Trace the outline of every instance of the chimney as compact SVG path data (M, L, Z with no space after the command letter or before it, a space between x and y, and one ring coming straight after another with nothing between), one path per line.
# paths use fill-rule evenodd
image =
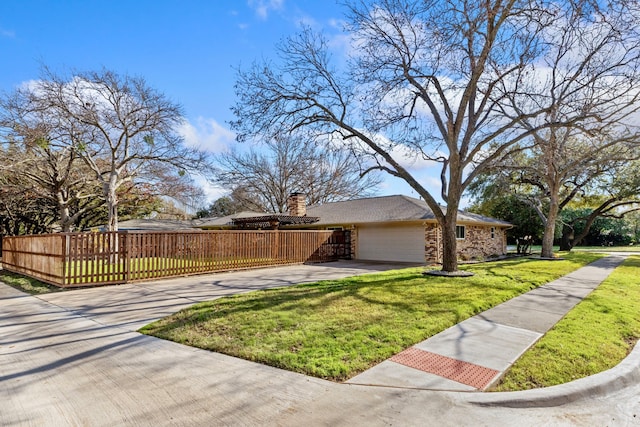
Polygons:
M287 200L287 208L290 216L306 216L306 196L304 193L300 193L296 192L297 193L291 193Z

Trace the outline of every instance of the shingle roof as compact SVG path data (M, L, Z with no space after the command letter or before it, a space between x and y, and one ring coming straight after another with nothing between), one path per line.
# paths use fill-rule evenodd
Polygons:
M435 221L435 216L425 201L402 195L394 195L328 203L307 207L307 215L320 217L320 221L313 225L328 225L397 222L398 221ZM459 211L458 216L458 223L474 223L493 224L501 226L511 226L506 222L476 214Z
M307 217L320 217L319 221L313 223L312 226L320 226L354 224L423 221L435 222L435 217L432 211L424 201L403 195L392 195L328 203L307 207ZM134 220L124 221L119 224L119 228L135 230L173 230L188 229L193 227L202 228L233 228L233 218L250 218L275 216L272 214L260 212L243 211L229 216L214 218L206 218L190 221L168 220ZM458 211L458 223L471 223L492 224L505 227L511 226L511 223L476 214L463 211Z
M274 226L292 226L306 224L312 224L319 221L319 217L303 216L292 216L284 214L271 214L269 215L262 215L254 217L237 218L233 218L232 222L234 226L238 226L242 228L269 228Z

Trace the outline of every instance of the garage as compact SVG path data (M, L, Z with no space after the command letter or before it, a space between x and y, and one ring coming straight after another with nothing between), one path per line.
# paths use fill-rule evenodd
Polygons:
M357 258L363 260L387 261L398 262L425 263L425 235L424 226L420 225L403 225L399 226L364 226L358 227L357 238Z

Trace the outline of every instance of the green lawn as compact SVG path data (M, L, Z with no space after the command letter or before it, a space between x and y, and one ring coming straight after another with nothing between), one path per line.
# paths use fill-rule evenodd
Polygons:
M591 253L562 254L567 259L553 262L527 259L517 259L464 266L476 274L469 278L447 278L421 275L422 268L406 269L285 288L259 291L198 304L141 329L143 333L323 378L340 381L350 378L398 352L482 311L561 276L601 257Z
M129 270L131 279L136 280L150 279L182 274L201 273L233 269L246 268L274 264L276 263L271 259L265 258L228 258L224 259L220 258L213 259L187 258L146 257L142 258L134 258L129 261ZM98 281L118 281L125 272L125 260L110 262L106 260L90 260L88 261L76 261L65 266L65 275L69 285L89 284Z
M640 337L640 257L635 256L629 258L619 267L593 292L579 304L562 320L515 363L495 389L497 391L508 391L550 386L568 382L610 369L626 357Z
M636 245L628 246L610 246L612 247L604 246L581 246L573 248L574 251L592 251L615 252L629 252L640 253L640 246Z
M576 252L585 251L616 252L636 252L640 253L640 245L627 245L623 246L578 246L573 248L572 251ZM532 245L531 250L533 254L540 253L541 249L541 245ZM559 246L554 246L553 248L554 252L559 252Z
M62 291L62 288L44 283L36 279L18 274L2 269L0 269L0 282L4 283L17 289L30 294L42 294Z

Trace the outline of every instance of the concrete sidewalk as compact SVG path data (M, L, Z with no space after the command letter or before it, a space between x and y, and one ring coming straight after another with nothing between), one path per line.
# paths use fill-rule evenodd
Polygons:
M350 384L419 388L435 390L468 391L485 390L497 381L517 359L585 297L597 287L627 257L623 255L611 255L538 288L508 301L458 324L398 354L386 361L349 380Z
M292 265L260 269L252 269L166 279L123 285L74 290L37 296L43 300L64 308L78 315L105 325L118 326L129 331L136 331L147 324L176 312L195 303L211 300L225 296L257 290L346 277L408 267L411 264L376 263L340 261L336 262L304 265Z
M177 279L160 283L99 288L33 297L0 284L0 426L90 426L136 425L143 426L242 425L312 425L343 426L436 425L443 426L636 425L640 416L640 344L620 366L609 371L572 383L545 389L514 393L493 393L436 391L398 386L382 387L334 383L135 333L138 326L197 301L258 288L343 275L351 275L394 266L346 264L287 267ZM563 290L569 300L576 289ZM469 351L461 346L455 358ZM415 375L422 375L421 371L413 369Z

